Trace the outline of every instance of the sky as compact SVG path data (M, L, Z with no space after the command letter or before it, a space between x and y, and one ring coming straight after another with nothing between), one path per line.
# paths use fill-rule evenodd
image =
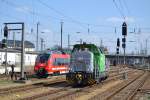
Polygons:
M116 42L117 38L122 39L121 28L123 21L126 21L128 26L127 45L127 53L133 53L131 52L137 53L141 49L146 49L146 38L149 42L150 32L150 14L149 12L150 8L149 3L150 5L150 0L0 0L0 27L2 30L4 26L3 23L8 22L25 22L25 40L28 40L34 43L36 42L36 25L39 21L39 42L42 37L45 42L47 48L51 47L55 45L60 45L60 27L61 20L63 23L63 47L67 47L67 38L69 33L71 45L76 44L81 39L88 43L93 43L99 46L101 43L108 48L109 52L115 52L116 48ZM21 37L20 33L16 32L15 38L19 40ZM10 32L8 39L13 39L13 32ZM0 40L4 38L1 31ZM150 42L147 43L148 49L150 48ZM8 26L12 28L15 27L21 27L19 26ZM121 47L120 49L121 53L123 51ZM40 42L39 45L40 48Z

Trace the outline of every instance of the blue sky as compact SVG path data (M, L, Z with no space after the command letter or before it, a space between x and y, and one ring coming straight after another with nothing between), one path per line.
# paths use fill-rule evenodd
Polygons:
M129 41L133 40L137 42L132 42L127 44L127 52L133 52L131 51L137 52L141 48L145 48L145 41L150 35L150 19L149 21L150 15L149 11L150 9L150 5L149 7L150 1L148 0L113 0L98 0L12 0L0 0L0 27L2 28L4 22L21 22L19 21L25 22L26 32L26 40L29 40L35 43L36 39L36 22L40 22L39 30L40 30L40 37L44 38L47 47L52 47L53 45L60 44L60 22L62 19L64 23L63 32L63 43L66 48L67 44L67 35L70 34L71 44L75 44L82 37L83 41L90 42L100 45L100 41L103 40L103 44L109 48L110 52L115 52L117 37L122 38L121 33L121 27L123 20L121 13L126 17L126 21L128 25L128 33L127 40ZM135 33L139 33L139 29L141 30L141 34L133 34L134 29L135 27ZM20 34L17 34L16 38L20 40ZM9 39L12 39L12 35L10 32ZM90 33L88 33L88 26L90 30ZM30 32L33 27L33 33ZM1 33L0 40L3 36ZM150 46L149 42L147 46ZM116 28L116 34L115 31L115 26ZM115 2L116 4L118 6L115 6ZM46 32L42 34L41 32ZM119 11L120 8L121 14Z

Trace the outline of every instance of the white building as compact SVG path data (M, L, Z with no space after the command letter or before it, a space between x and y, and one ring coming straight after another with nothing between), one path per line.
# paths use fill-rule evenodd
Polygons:
M14 64L16 66L15 69L16 72L20 72L21 64L21 53L20 51L8 49L7 57L7 61L8 65L7 67L8 71L11 71L10 65ZM33 73L33 69L35 62L36 58L38 54L34 52L26 52L24 57L25 63L24 61L25 70L28 71L32 71ZM0 49L0 74L5 73L5 67L4 69L5 65L5 54L6 54L4 49Z
M14 64L17 65L15 66L20 65L21 59L21 52L16 50L12 50L8 49L7 56L7 63L10 65ZM33 52L26 52L25 55L24 59L25 61L25 66L33 66L35 64L35 60L37 56L37 53ZM6 55L5 50L1 49L0 49L0 64L3 65L1 64L5 63L5 56L6 58L5 53Z

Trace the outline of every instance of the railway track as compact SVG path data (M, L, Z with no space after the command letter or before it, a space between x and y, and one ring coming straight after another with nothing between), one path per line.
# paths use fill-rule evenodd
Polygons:
M146 74L144 73L143 75L130 82L124 86L115 91L115 93L108 97L107 96L107 100L120 100L118 99L127 100L132 100L132 99L136 93L139 88L143 85L148 75L147 76L147 72Z
M99 88L103 88L101 87L105 86L103 85L111 82L115 82L115 79L117 79L121 76L119 74L118 76L114 76L107 80L106 80L100 84L96 84L92 86L86 87L82 89L81 89L77 92L69 93L55 98L54 100L70 100L72 99L75 100L73 99L78 100L82 100L86 98L82 97L84 98L81 97L80 99L80 96L85 95L87 95L91 93L91 91L95 90ZM93 100L92 98L91 100ZM99 100L98 98L97 100Z
M64 79L60 78L62 79L50 80L46 80L43 82L39 82L32 84L23 85L23 86L12 87L1 89L0 90L0 96L7 95L13 93L21 92L22 91L31 90L39 88L50 85L63 83L66 82L64 77Z
M56 87L57 85L62 85L63 84L63 88L56 89L56 88L52 90L49 90L50 91L44 92L45 93L35 94L35 95L31 95L32 96L24 97L24 98L20 98L19 100L34 100L34 99L46 98L46 96L53 95L53 94L58 94L59 92L67 91L67 89L71 88L71 87L70 88L68 84L66 84L66 82L62 82L63 83L57 84L56 83L54 84ZM48 84L47 86L49 86ZM43 100L43 99L42 99ZM45 100L45 99L44 100Z
M2 96L10 94L12 95L13 94L17 94L21 93L22 95L22 97L16 98L14 99L23 100L32 100L36 99L37 100L41 100L45 99L47 100L51 100L56 99L54 100L64 99L73 98L81 96L84 92L85 95L85 93L89 93L89 91L102 87L104 84L109 83L112 81L116 81L115 80L120 78L122 77L122 73L120 73L109 77L108 79L103 82L99 84L96 84L92 86L88 86L83 88L84 87L80 88L73 88L66 83L66 82L61 79L56 81L55 79L55 81L45 82L38 83L36 84L28 85L17 87L6 89L0 89L0 96ZM29 95L31 91L35 91L33 90L38 89L38 92L33 94ZM47 90L43 92L39 92L42 87ZM128 71L128 74L130 74L134 72L135 71ZM51 88L49 89L46 88ZM24 91L28 91L26 92ZM54 87L56 88L53 88ZM29 94L28 92L29 91Z
M67 100L65 99L69 100L77 97L81 95L83 94L81 93L85 93L90 91L88 90L93 90L95 89L103 86L103 84L108 83L111 81L115 81L113 80L117 79L123 75L121 74L111 77L107 80L106 80L100 84L97 84L90 86L79 88L73 88L69 86L66 87L58 90L49 91L44 93L39 94L29 97L21 99L22 100L33 100L35 99L40 100L44 100L42 99L47 100L57 100L62 99Z
M129 81L124 82L108 90L107 91L95 96L89 100L132 100L132 99L137 92L139 88L143 85L145 81L148 76L148 75L147 71L146 73L143 73L135 78L136 79L130 80L129 78Z

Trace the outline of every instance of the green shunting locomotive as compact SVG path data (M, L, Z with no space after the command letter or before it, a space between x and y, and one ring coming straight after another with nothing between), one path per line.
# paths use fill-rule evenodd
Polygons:
M92 84L101 82L101 81L106 79L108 76L106 69L105 58L105 56L102 50L95 45L93 44L88 44L84 43L82 44L78 44L74 45L71 55L71 59L69 69L70 67L69 73L67 73L66 78L69 84L73 85L92 85Z

